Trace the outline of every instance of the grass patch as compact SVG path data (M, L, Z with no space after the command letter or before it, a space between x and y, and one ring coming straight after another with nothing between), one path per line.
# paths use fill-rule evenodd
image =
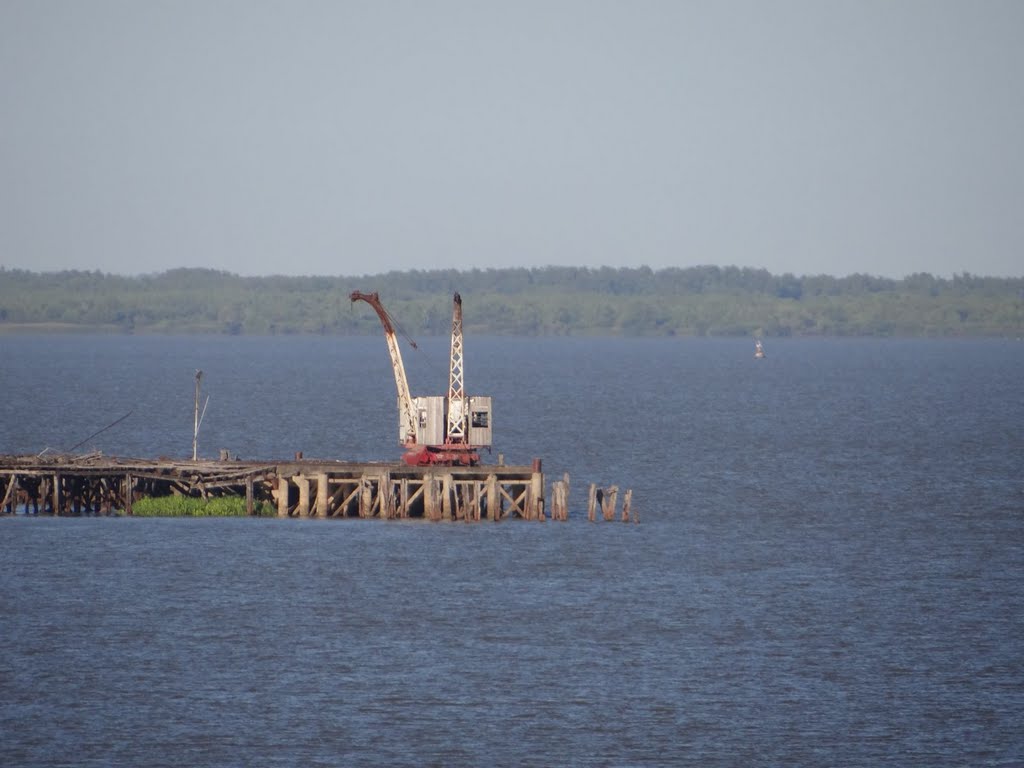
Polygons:
M200 497L168 496L143 498L132 504L132 515L138 517L247 517L245 498L236 497L221 497L205 500ZM254 516L276 516L276 509L269 503L256 501L254 505Z

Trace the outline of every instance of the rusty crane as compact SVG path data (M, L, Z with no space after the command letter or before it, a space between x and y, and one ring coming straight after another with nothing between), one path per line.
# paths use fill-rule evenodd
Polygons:
M351 301L364 301L374 309L384 329L398 394L399 426L399 442L406 449L402 460L411 465L477 465L480 459L479 449L491 447L491 398L479 396L467 397L464 386L464 356L462 322L462 300L458 293L454 293L450 356L448 393L446 397L438 396L415 397L411 395L396 335L396 324L382 304L376 292L368 294L355 291L350 294Z

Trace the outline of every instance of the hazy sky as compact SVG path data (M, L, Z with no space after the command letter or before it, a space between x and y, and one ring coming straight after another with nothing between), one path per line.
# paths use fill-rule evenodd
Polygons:
M763 267L775 273L904 276L913 272L1024 275L1024 1L1000 0L644 0L228 2L219 0L0 0L0 266L45 271L76 268L131 275L197 265L243 274L361 275L389 270L557 265L681 267L710 264Z

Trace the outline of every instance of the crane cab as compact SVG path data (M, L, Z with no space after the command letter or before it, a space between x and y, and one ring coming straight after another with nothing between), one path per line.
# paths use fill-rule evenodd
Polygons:
M492 398L488 396L469 396L469 421L468 441L471 446L491 448L492 443Z
M414 419L410 420L403 407L403 398L398 398L398 415L399 443L404 446L413 443L420 446L445 446L448 415L446 411L447 399L442 396L419 396L411 398L414 411ZM492 444L492 398L488 396L469 396L467 444L474 447L490 448ZM410 435L408 425L413 422L416 427L416 435Z

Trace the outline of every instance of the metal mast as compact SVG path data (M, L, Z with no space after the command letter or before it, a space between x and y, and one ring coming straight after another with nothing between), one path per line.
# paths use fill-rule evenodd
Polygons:
M447 442L451 444L466 444L467 412L464 387L464 374L462 304L461 296L457 291L454 295L451 339L450 370L448 398Z
M195 376L194 418L194 428L192 446L192 460L197 461L197 444L200 421L199 403L200 401L200 384L203 373L202 370L197 370Z

